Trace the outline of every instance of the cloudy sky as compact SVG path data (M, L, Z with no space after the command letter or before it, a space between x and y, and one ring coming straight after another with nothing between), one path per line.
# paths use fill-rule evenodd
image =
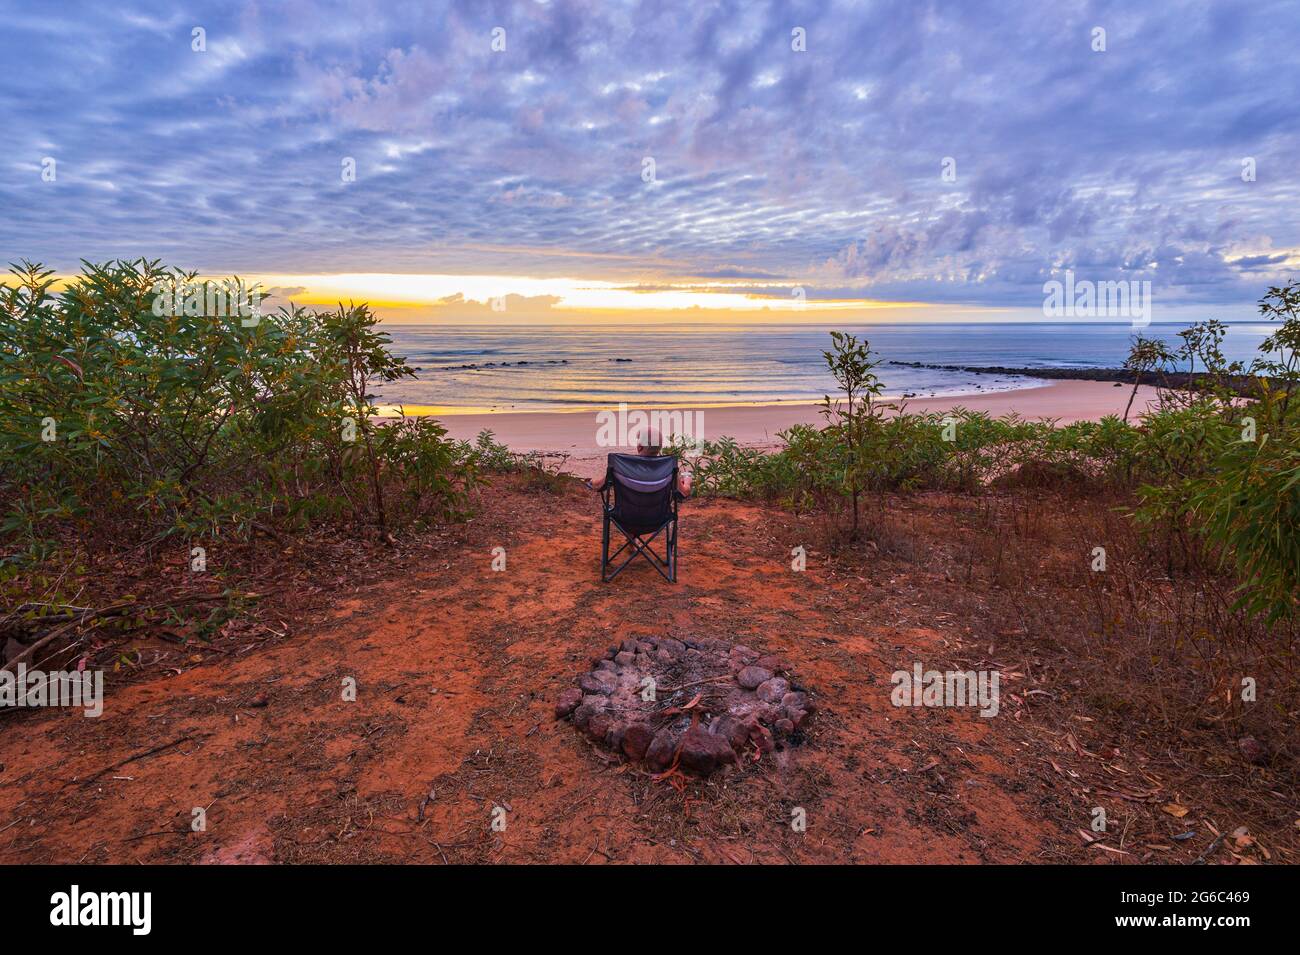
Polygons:
M0 255L74 271L79 260L146 256L211 274L253 276L304 301L367 297L398 319L510 321L754 316L824 320L827 308L871 319L1042 317L1043 283L1071 269L1083 281L1151 281L1156 317L1249 318L1264 286L1300 274L1300 3L898 1L837 3L580 2L77 2L1 4Z

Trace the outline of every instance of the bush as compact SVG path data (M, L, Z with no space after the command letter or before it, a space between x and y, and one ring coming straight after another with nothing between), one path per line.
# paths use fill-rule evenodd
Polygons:
M1260 311L1268 320L1282 319L1279 327L1261 346L1262 356L1252 364L1251 373L1257 376L1258 398L1243 409L1222 394L1216 395L1219 411L1206 467L1185 477L1177 489L1199 535L1221 551L1223 561L1232 563L1241 583L1239 605L1271 622L1295 618L1300 610L1300 401L1294 400L1300 387L1300 283L1270 288L1260 303Z
M727 437L707 444L694 466L699 493L774 500L800 509L812 508L835 518L845 509L852 517L840 534L857 537L859 500L863 494L931 488L975 493L989 484L1082 489L1092 485L1133 492L1136 525L1165 548L1167 569L1205 570L1231 564L1241 584L1239 606L1274 621L1296 615L1300 588L1300 292L1300 282L1268 290L1260 312L1282 324L1261 347L1262 355L1247 368L1222 356L1223 324L1211 320L1179 333L1184 343L1173 351L1138 337L1126 365L1137 373L1197 374L1184 389L1161 388L1159 406L1132 424L1117 416L1060 427L1051 422L1030 422L1013 415L997 419L959 407L943 413L913 414L882 402L869 344L835 331L825 359L843 394L823 400L826 428L798 426L780 434L785 446L772 453L742 447ZM1254 388L1250 400L1239 398L1239 383L1248 373Z
M55 523L70 523L83 529L107 525L148 538L250 532L260 521L341 518L376 524L381 533L402 522L458 514L476 480L478 461L432 420L381 427L372 416L370 387L414 373L390 352L375 316L365 305L340 306L329 313L286 308L258 320L179 313L154 308L158 290L196 277L143 260L89 265L57 295L52 290L51 272L27 263L11 269L18 282L0 284L0 501L4 516L0 530L35 545Z

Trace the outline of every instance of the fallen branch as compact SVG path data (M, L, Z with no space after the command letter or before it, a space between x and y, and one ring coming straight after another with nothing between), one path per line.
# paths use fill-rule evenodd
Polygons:
M17 666L33 659L36 653L57 638L73 628L86 625L91 621L97 621L118 615L135 606L135 601L110 606L101 611L94 611L83 614L55 629L39 639L12 660L0 666L0 672L11 670L16 671Z
M23 664L34 657L35 653L75 626L75 621L57 628L42 638L38 640L12 660L0 667L0 673L11 669L16 673L18 665Z
M74 782L83 785L92 781L127 764L156 754L176 746L184 742L205 738L212 734L185 734L175 739L144 751L125 758L82 779L72 781L64 785L70 785Z
M712 682L729 681L734 678L729 675L722 675L703 679L683 684L679 686L660 690L659 693L669 694L677 692L684 689Z
M247 599L263 596L259 594L234 594L221 593L184 595L164 602L142 606L133 600L113 605L98 611L87 609L78 614L51 615L45 619L53 619L57 617L69 618L66 623L40 638L12 660L0 666L0 671L15 670L20 663L27 663L33 659L36 653L61 635L76 627L92 628L109 619L131 612L143 614L172 608L185 604L227 599L242 596ZM203 649L211 649L215 652L230 652L204 646Z

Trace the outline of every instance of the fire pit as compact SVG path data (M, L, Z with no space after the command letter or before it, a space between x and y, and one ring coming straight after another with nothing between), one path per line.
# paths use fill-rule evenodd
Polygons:
M789 742L799 742L815 707L808 694L792 679L787 662L778 655L763 656L748 647L714 639L641 638L630 638L593 661L593 668L577 677L577 687L563 691L555 707L556 718L571 718L575 727L597 741L660 773L676 766L699 775L707 775L743 759L756 759Z

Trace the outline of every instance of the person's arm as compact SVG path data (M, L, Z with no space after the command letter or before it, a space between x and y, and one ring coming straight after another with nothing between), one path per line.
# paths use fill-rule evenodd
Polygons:
M600 476L589 481L591 488L598 491L602 489L605 483L606 478L606 474L601 474Z
M689 497L691 492L692 484L693 483L691 473L685 470L679 470L678 475L678 489L680 494L684 497Z

